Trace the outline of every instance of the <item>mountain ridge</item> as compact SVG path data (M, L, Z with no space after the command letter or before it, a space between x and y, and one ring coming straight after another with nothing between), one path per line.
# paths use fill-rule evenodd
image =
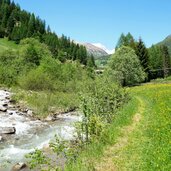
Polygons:
M85 46L89 55L92 55L97 59L101 57L104 57L110 55L110 54L114 53L114 50L108 50L105 46L100 43L84 43L76 42L79 44Z

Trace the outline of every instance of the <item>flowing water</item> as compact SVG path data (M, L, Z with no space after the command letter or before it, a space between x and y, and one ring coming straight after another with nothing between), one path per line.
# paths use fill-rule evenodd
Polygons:
M28 153L34 151L35 148L40 149L41 149L46 146L49 142L49 141L53 139L56 134L64 139L72 139L74 135L74 130L73 123L81 119L77 116L72 113L62 114L64 115L59 115L59 117L57 121L51 122L43 122L39 120L34 120L24 115L16 109L13 109L12 106L5 112L0 112L0 127L15 127L16 131L15 134L5 135L4 140L0 142L0 171L1 171L4 166L8 166L7 167L6 169L10 167L18 162L24 162L25 158L23 157ZM0 90L0 106L1 106L6 103L10 107L9 99L10 93L6 91L2 90Z

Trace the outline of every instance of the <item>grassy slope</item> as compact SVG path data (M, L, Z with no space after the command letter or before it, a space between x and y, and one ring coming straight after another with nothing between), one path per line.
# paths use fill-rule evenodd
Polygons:
M115 121L109 129L107 133L107 137L104 139L108 143L103 143L104 138L101 140L90 145L81 155L77 162L69 166L66 170L84 171L85 170L111 171L115 170L124 171L130 170L131 171L147 171L162 170L164 171L171 170L171 160L170 156L171 148L171 97L171 84L154 84L147 84L142 86L136 87L130 89L132 99L123 109L117 117Z
M14 43L16 42L10 41L9 42L7 38L0 38L0 52L2 52L2 51L10 49L11 50L12 49L13 50L17 50L18 49L18 45L16 44Z

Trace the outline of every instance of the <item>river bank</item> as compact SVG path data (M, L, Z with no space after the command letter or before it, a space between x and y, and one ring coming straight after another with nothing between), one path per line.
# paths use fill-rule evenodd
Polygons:
M22 109L19 105L15 105L11 99L12 93L6 90L0 90L0 130L0 170L8 170L15 164L19 162L25 162L24 155L35 150L35 148L41 149L47 146L48 144L54 137L56 135L60 136L61 138L69 140L73 138L74 130L73 123L80 119L77 112L71 112L57 115L55 120L52 121L51 119L47 120L38 120L32 116L33 111L29 109L22 111Z

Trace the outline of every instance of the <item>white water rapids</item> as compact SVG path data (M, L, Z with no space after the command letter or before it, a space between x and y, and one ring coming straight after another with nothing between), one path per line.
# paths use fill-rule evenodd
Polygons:
M31 152L35 150L35 148L40 149L41 149L48 144L50 140L54 138L55 134L63 138L64 139L72 139L74 134L74 130L73 123L79 120L81 118L71 113L60 115L58 120L53 122L43 122L39 120L34 120L24 115L12 106L9 101L10 93L10 92L2 90L0 90L0 105L1 107L4 103L8 104L7 111L5 112L0 112L0 127L15 127L16 131L15 134L5 135L5 140L1 141L0 142L0 171L7 165L6 169L19 162L24 162L25 158L24 157L26 154ZM3 137L3 135L0 135L1 136Z

